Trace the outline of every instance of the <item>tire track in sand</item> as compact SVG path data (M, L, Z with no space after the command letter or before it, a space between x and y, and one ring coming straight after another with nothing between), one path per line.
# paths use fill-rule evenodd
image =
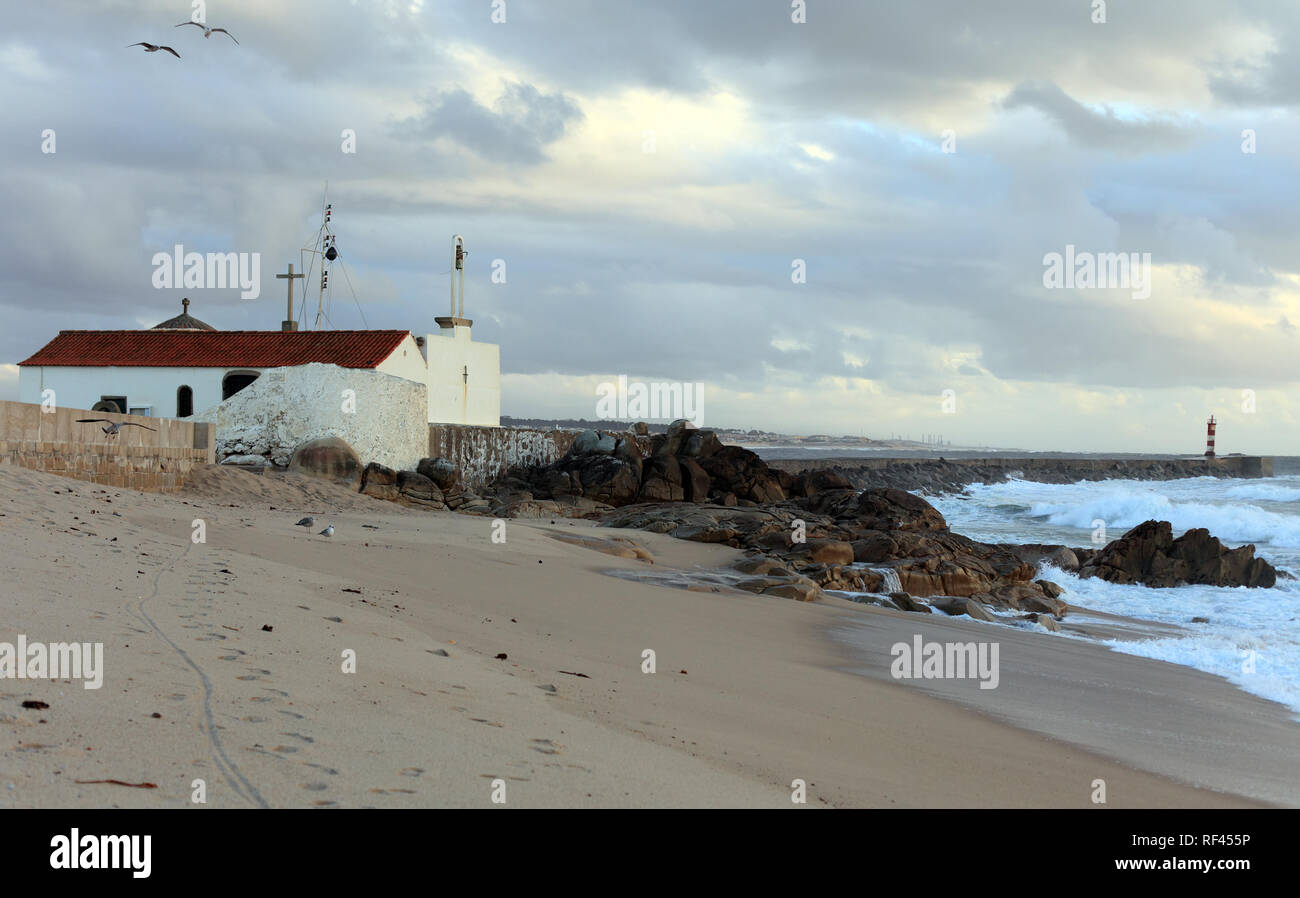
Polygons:
M136 601L127 603L126 609L141 619L189 665L198 676L203 687L203 722L201 726L212 747L213 758L232 790L242 798L262 808L269 808L268 804L226 753L220 741L211 711L212 683L203 669L191 658L189 654L166 635L144 609L145 603L158 596L160 578L186 558L194 543L187 543L182 553L155 573L150 594Z

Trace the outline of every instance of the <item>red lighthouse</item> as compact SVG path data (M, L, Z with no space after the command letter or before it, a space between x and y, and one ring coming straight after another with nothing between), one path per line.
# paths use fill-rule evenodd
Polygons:
M1213 415L1208 419L1207 426L1207 448L1205 452L1205 457L1212 458L1216 457L1215 448L1215 436L1216 422Z

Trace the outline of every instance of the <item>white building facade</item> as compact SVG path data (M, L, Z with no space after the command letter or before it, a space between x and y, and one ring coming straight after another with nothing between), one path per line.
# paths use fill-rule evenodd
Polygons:
M19 363L19 401L39 404L51 394L58 406L135 414L184 418L219 405L270 370L312 364L371 370L426 385L428 422L499 427L500 405L500 347L471 340L471 322L464 319L438 319L441 332L417 337L408 331L220 331L189 316L187 299L183 315L145 331L64 331L31 357Z

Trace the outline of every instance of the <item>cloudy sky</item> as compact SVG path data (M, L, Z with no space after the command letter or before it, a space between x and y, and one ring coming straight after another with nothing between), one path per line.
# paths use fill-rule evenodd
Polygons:
M1063 0L806 0L806 23L794 23L790 0L464 0L211 0L205 18L239 39L174 26L192 15L186 0L10 3L0 41L0 316L0 398L16 398L17 363L64 329L147 327L176 313L185 294L196 316L222 329L277 329L284 312L282 270L316 234L325 182L355 302L337 266L326 311L334 328L397 327L426 333L447 309L449 237L463 233L471 254L465 301L476 339L501 344L505 415L594 417L597 384L617 377L703 383L705 424L880 437L940 433L957 443L1052 449L1201 451L1207 414L1219 416L1219 450L1300 454L1300 177L1300 4L1275 0L1111 0ZM261 253L261 297L242 300L237 289L154 289L152 256L179 244L192 251ZM1149 252L1150 296L1118 286L1045 287L1045 255ZM135 41L170 44L184 58L124 48ZM505 283L491 283L493 260L504 263ZM55 153L42 152L46 130L55 131ZM355 132L355 153L344 152L343 131Z

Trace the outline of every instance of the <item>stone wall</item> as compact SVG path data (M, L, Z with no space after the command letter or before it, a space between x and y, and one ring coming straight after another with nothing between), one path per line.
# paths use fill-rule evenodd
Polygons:
M217 460L260 461L286 467L298 445L322 438L336 437L348 443L364 464L375 462L397 469L413 469L427 449L427 385L366 369L344 368L330 364L317 363L269 370L242 391L213 407L195 415L215 422Z
M180 488L194 466L212 463L214 456L214 427L204 422L113 414L66 408L43 408L40 404L0 401L0 462L103 485L151 491L172 491ZM117 436L106 436L99 424L77 423L75 418L104 418L143 426L123 427Z
M180 489L194 466L208 463L208 451L199 449L140 447L136 446L112 447L105 444L75 444L46 441L14 441L0 440L0 464L7 464L108 486L155 492L170 492Z
M455 463L461 469L463 481L472 489L479 488L515 466L546 465L563 456L581 431L577 430L551 430L442 424L429 424L427 454L431 457L443 457ZM643 453L648 453L649 437L637 437Z

